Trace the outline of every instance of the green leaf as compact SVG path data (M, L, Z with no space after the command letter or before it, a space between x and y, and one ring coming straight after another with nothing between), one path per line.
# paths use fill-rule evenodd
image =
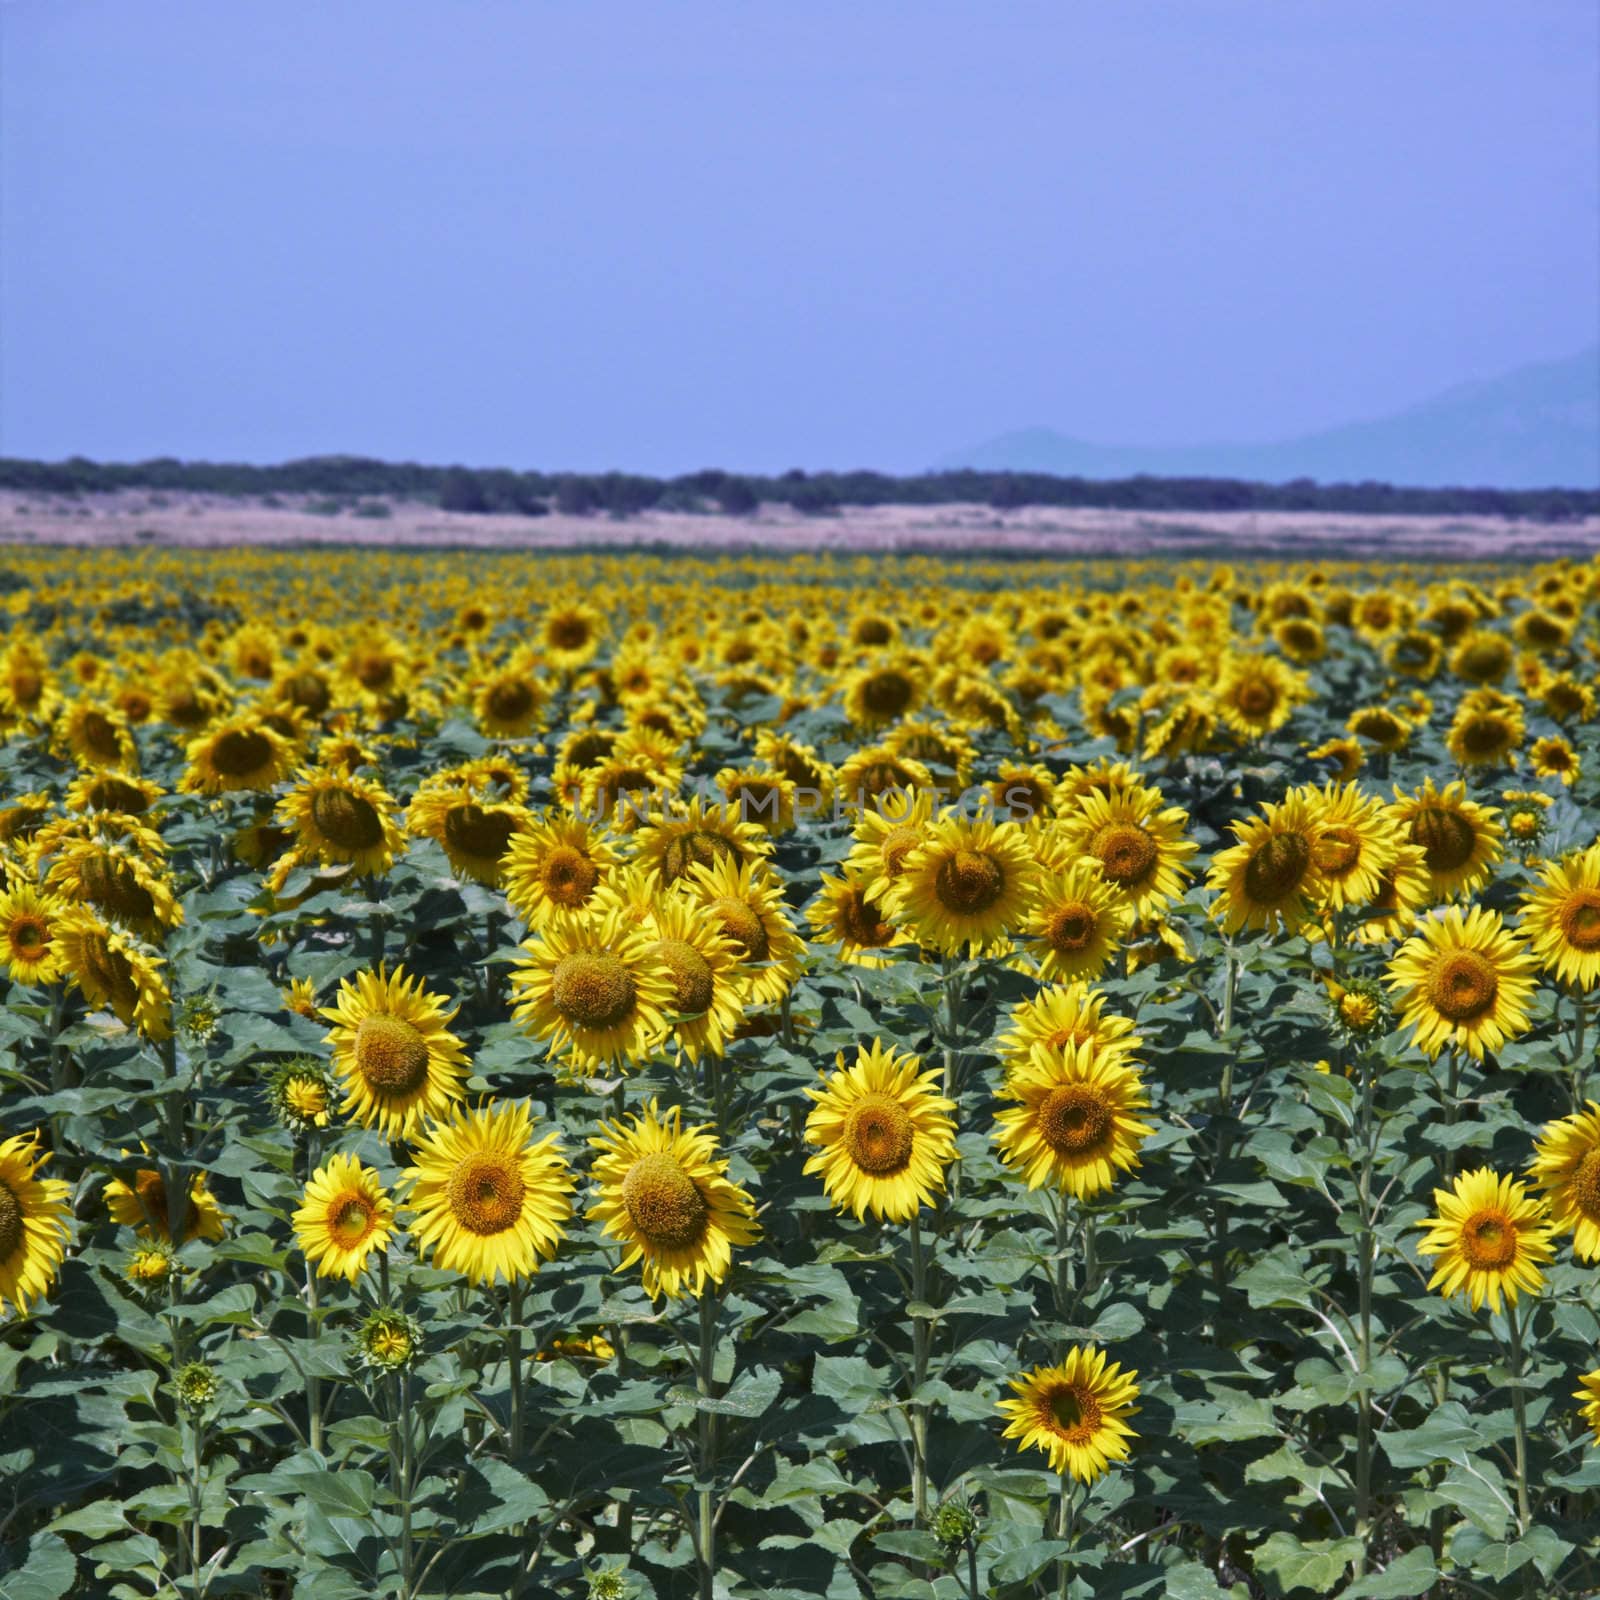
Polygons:
M1301 1541L1285 1531L1271 1534L1253 1553L1257 1570L1270 1576L1284 1595L1300 1591L1326 1595L1342 1581L1350 1565L1363 1551L1363 1541L1352 1537L1329 1541Z
M98 1500L63 1515L50 1524L48 1531L60 1533L73 1532L97 1539L103 1539L127 1531L127 1522L120 1505L115 1500Z
M1070 1553L1072 1546L1064 1540L1041 1539L1032 1541L1021 1548L1007 1552L993 1563L990 1570L991 1580L1002 1583L1028 1582L1062 1556Z
M54 1533L47 1531L35 1535L30 1542L27 1559L20 1569L0 1577L0 1600L60 1600L72 1589L76 1575L76 1561L65 1541Z
M1343 1592L1342 1600L1414 1600L1425 1593L1437 1580L1439 1575L1431 1551L1424 1547L1418 1547L1404 1553L1389 1564L1382 1572L1372 1573L1357 1581Z
M363 1518L371 1513L375 1501L376 1483L371 1473L357 1469L344 1468L336 1472L329 1470L298 1473L293 1480L297 1489L328 1515L336 1517Z

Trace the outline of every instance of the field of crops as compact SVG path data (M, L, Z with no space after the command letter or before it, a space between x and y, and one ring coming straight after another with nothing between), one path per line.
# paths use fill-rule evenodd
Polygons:
M1600 561L1473 567L1111 565L795 557L10 550L0 571L0 1596L227 1596L1230 1597L1593 1596L1600 1591L1600 1109L1589 1097L1600 1022Z

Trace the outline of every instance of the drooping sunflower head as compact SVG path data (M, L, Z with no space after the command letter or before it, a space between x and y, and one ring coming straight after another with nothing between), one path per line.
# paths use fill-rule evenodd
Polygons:
M1563 982L1586 991L1600 981L1600 843L1546 865L1537 884L1525 902L1520 924L1541 964Z
M72 903L91 906L105 918L152 941L159 941L170 929L182 923L184 916L165 870L151 865L131 841L85 838L64 841L49 870L45 884L57 896Z
M171 1036L171 993L160 975L161 959L137 940L105 923L89 906L75 906L58 915L53 925L52 943L58 950L59 970L78 987L91 1007L107 1006L125 1026L134 1028L150 1040L162 1040Z
M1530 1028L1527 1003L1534 989L1538 958L1503 925L1499 913L1475 906L1465 913L1454 906L1420 926L1389 964L1387 984L1398 993L1402 1024L1415 1027L1415 1045L1432 1056L1451 1044L1478 1059Z
M922 790L931 793L934 787L933 776L922 762L909 756L898 754L886 744L861 747L840 765L836 779L836 793L841 804L847 808L864 811L894 790L902 794Z
M1359 774L1365 762L1365 753L1360 742L1353 738L1332 738L1307 751L1308 758L1314 760L1327 760L1335 763L1333 774L1334 781L1347 784L1353 781Z
M39 1148L38 1134L10 1136L0 1141L0 1312L9 1304L25 1313L30 1301L45 1296L65 1255L71 1209L69 1201L70 1186L66 1181L38 1176L50 1156Z
M104 1197L113 1223L132 1227L145 1239L175 1243L171 1201L161 1172L151 1169L137 1169L131 1181L113 1177L107 1184ZM206 1175L198 1172L191 1175L182 1226L182 1242L197 1238L214 1241L224 1237L226 1219L208 1186Z
M420 1249L431 1250L435 1267L464 1274L470 1283L513 1282L537 1271L541 1262L554 1256L572 1212L571 1194L575 1186L554 1132L536 1138L531 1111L526 1101L479 1108L455 1107L447 1120L430 1128L418 1141L415 1160L404 1175L411 1232Z
M727 861L740 864L762 861L771 853L771 843L762 827L751 821L736 792L725 805L708 804L697 794L685 804L671 804L639 828L634 837L636 859L650 869L663 889L687 879L695 868ZM772 819L775 823L780 819L775 811Z
M1600 1104L1590 1100L1586 1108L1543 1128L1529 1166L1530 1177L1544 1192L1550 1206L1552 1226L1560 1232L1572 1231L1574 1250L1581 1261L1590 1262L1600 1259Z
M1060 1364L1031 1370L1009 1381L1015 1397L998 1402L998 1409L1008 1420L1002 1437L1018 1440L1018 1449L1038 1449L1046 1454L1052 1471L1088 1484L1103 1474L1112 1463L1126 1459L1134 1432L1125 1419L1137 1412L1137 1373L1107 1361L1105 1352L1090 1346L1074 1346Z
M751 1196L726 1178L727 1162L718 1158L715 1140L707 1127L684 1128L679 1107L661 1115L653 1098L636 1114L603 1123L589 1143L598 1152L592 1172L599 1187L588 1216L601 1223L605 1235L624 1244L619 1272L639 1264L646 1292L653 1298L703 1295L708 1285L722 1284L731 1267L733 1246L753 1243L760 1233Z
M1353 711L1346 722L1346 732L1359 741L1362 746L1377 754L1391 754L1405 747L1408 743L1414 730L1413 721L1392 707L1373 705Z
M952 954L964 949L974 954L1005 945L1035 902L1039 872L1026 832L1014 822L996 823L983 816L975 821L953 812L934 824L904 862L903 870L885 896L885 907L893 921L906 927L922 945Z
M549 1041L551 1050L575 1076L607 1067L637 1065L649 1057L668 1030L666 1018L675 992L664 963L653 953L650 934L613 911L601 918L554 916L522 946L526 958L512 969L515 1020L530 1032Z
M418 790L406 812L406 829L415 836L432 838L441 846L456 876L497 887L504 882L508 853L514 839L531 828L527 813L520 805L495 801L456 781L424 783Z
M1008 1027L1000 1036L996 1047L1008 1078L1029 1068L1038 1048L1054 1053L1089 1045L1100 1058L1128 1061L1143 1042L1127 1018L1105 1011L1106 995L1084 981L1073 981L1040 990L1038 994L1017 1003L1008 1014Z
M456 1015L444 996L428 991L419 978L407 978L402 967L391 973L382 967L341 981L335 1004L320 1011L333 1025L328 1036L335 1071L346 1086L342 1112L392 1138L408 1138L425 1117L443 1117L462 1094L467 1061L461 1040L445 1026Z
M66 797L68 809L75 811L111 811L133 816L144 816L163 796L164 791L153 781L133 774L107 769L96 769L80 773L68 787Z
M1138 1148L1154 1130L1134 1113L1149 1103L1140 1075L1121 1052L1102 1054L1090 1043L1054 1048L1036 1046L1026 1065L1008 1077L1001 1096L1018 1104L996 1116L994 1140L1004 1162L1018 1171L1031 1190L1048 1184L1083 1200L1110 1189L1118 1172L1134 1170L1139 1165Z
M939 1092L940 1074L922 1071L920 1059L874 1040L872 1046L859 1046L855 1063L846 1068L842 1054L820 1089L805 1090L816 1103L808 1116L804 1137L819 1150L809 1158L803 1171L821 1175L826 1194L838 1208L863 1218L868 1211L885 1221L906 1222L945 1188L947 1167L956 1157L954 1103Z
M379 1174L347 1154L335 1154L312 1174L293 1220L299 1246L321 1276L339 1276L354 1284L372 1255L385 1252L393 1227L393 1205L384 1190Z
M1536 1295L1544 1282L1541 1267L1552 1259L1551 1228L1546 1202L1529 1194L1521 1182L1486 1167L1456 1175L1450 1189L1434 1189L1436 1214L1417 1224L1429 1231L1417 1248L1420 1255L1438 1257L1429 1285L1448 1297L1465 1292L1475 1312L1487 1301L1491 1312L1500 1311L1502 1295L1514 1305L1521 1290Z

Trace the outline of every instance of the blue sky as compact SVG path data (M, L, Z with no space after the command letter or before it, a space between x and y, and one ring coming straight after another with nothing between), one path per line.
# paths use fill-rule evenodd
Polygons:
M270 460L333 451L480 464L655 471L869 466L908 471L1005 429L1041 423L1098 442L1268 439L1388 411L1455 383L1575 351L1600 336L1600 24L1590 0L993 0L560 0L145 0L0 0L0 452L16 455Z

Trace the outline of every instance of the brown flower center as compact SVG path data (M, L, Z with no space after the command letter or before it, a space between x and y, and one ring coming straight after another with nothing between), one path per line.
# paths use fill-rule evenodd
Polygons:
M870 1091L854 1102L846 1116L843 1129L843 1144L855 1166L872 1176L884 1176L902 1170L910 1161L914 1140L914 1128L908 1112L896 1099L880 1091Z
M93 754L103 759L115 760L120 752L117 730L112 722L101 712L91 710L85 714L80 723L80 730L85 744Z
M555 968L552 981L552 1000L556 1010L569 1025L592 1030L603 1030L620 1024L632 1014L637 999L633 975L622 961L608 952L578 951L565 956Z
M943 907L960 915L977 915L991 908L1003 895L1006 884L1005 867L994 857L984 852L962 849L954 852L940 863L935 876L935 894Z
M739 947L744 960L751 962L762 962L768 959L770 951L770 941L764 924L755 909L744 901L731 897L721 897L711 903L710 910L722 932Z
M1084 950L1091 944L1098 926L1098 917L1093 907L1083 902L1066 902L1051 909L1046 920L1044 935L1045 940L1054 950L1067 954L1073 954Z
M133 869L128 863L113 855L99 854L86 857L79 866L79 874L87 899L119 920L138 922L150 919L154 914L154 903L151 895L140 883Z
M357 1029L354 1051L357 1068L368 1085L385 1097L402 1098L416 1092L427 1080L429 1057L427 1042L417 1028L407 1020L387 1013L373 1013L361 1019Z
M1518 1244L1518 1233L1515 1223L1499 1208L1489 1208L1471 1214L1463 1224L1460 1237L1462 1250L1472 1267L1481 1270L1503 1270L1516 1259Z
M686 941L665 938L652 946L652 952L667 969L674 992L674 1010L681 1016L690 1017L700 1015L709 1009L714 995L714 974L702 954Z
M640 1156L629 1169L621 1184L622 1201L636 1233L655 1250L680 1250L693 1248L704 1236L709 1219L709 1208L698 1186L671 1155L657 1151Z
M20 1248L24 1238L23 1214L20 1201L8 1184L0 1180L0 1263L6 1262Z
M318 790L311 799L310 810L313 822L326 839L337 848L351 852L371 849L383 841L383 828L375 807L365 797L345 789L335 787Z
M1474 1020L1494 1008L1498 992L1498 977L1494 966L1476 950L1462 949L1450 952L1437 962L1428 979L1428 997L1435 1010L1448 1020L1458 1023Z
M915 686L905 674L897 670L890 669L875 673L863 680L860 691L863 702L874 718L887 721L899 717L911 702L915 693Z
M1271 833L1253 853L1246 866L1243 877L1244 888L1250 899L1259 904L1274 905L1291 896L1299 890L1311 865L1311 847L1305 836L1296 832Z
M1112 1109L1098 1090L1088 1085L1064 1085L1056 1088L1040 1103L1036 1115L1036 1125L1043 1140L1054 1150L1063 1154L1079 1154L1100 1148L1107 1140L1112 1130L1113 1116Z
M486 811L476 803L469 802L450 808L444 819L445 842L461 854L482 860L498 862L505 853L513 831L514 819L506 813Z
M858 889L852 889L839 903L836 911L838 929L849 942L862 947L875 948L886 946L893 940L895 931L892 925L882 917L881 908Z
M230 778L241 778L254 774L270 762L272 755L272 744L268 737L258 730L230 729L217 737L211 748L211 765L224 776Z
M1156 842L1145 829L1132 822L1110 822L1098 829L1089 844L1089 853L1100 860L1102 876L1125 889L1142 886L1152 874L1159 860L1159 850Z
M323 715L331 702L331 691L321 674L309 671L302 671L290 678L285 686L287 696L291 703L303 709L315 717Z
M880 854L885 874L892 879L898 877L902 871L906 858L922 843L922 836L917 828L903 824L890 829L884 836L880 846Z
M43 918L31 913L21 913L14 917L5 930L6 939L13 950L28 959L37 959L49 945L49 927Z
M1051 1391L1046 1399L1047 1427L1069 1444L1084 1445L1092 1439L1101 1425L1103 1414L1097 1398L1087 1384L1079 1382L1060 1385Z
M1588 1220L1600 1223L1600 1145L1587 1151L1572 1174L1568 1193L1576 1209Z
M330 1209L327 1228L343 1249L355 1249L370 1236L376 1226L376 1214L365 1198L359 1195L347 1194L337 1198Z
M696 828L677 834L667 842L661 858L661 873L666 882L671 883L685 876L696 866L713 866L722 859L740 859L739 853L728 839L712 831Z
M1270 682L1264 679L1248 679L1237 689L1235 696L1235 706L1246 718L1257 720L1268 717L1278 704L1278 692Z
M151 801L143 789L112 774L104 774L98 778L88 791L89 804L96 809L113 810L135 815L148 811Z
M547 620L545 633L547 641L555 648L569 651L579 649L588 643L591 635L588 621L581 616L569 614L558 614Z
M517 1163L505 1154L498 1152L481 1152L466 1157L452 1175L447 1188L447 1198L452 1217L464 1229L481 1236L495 1235L513 1227L520 1218L525 1194L525 1184Z
M1477 840L1475 828L1469 819L1457 811L1436 807L1426 807L1418 812L1411 822L1411 841L1423 848L1428 869L1435 873L1455 871L1471 859Z
M1559 923L1564 940L1571 948L1587 953L1600 949L1600 891L1581 886L1572 892L1560 908Z
M514 724L526 718L534 708L535 698L532 689L525 681L518 679L498 681L490 690L487 703L490 714L499 722Z
M1319 870L1330 877L1341 877L1357 865L1362 852L1362 843L1359 834L1346 824L1331 824L1324 827L1317 836L1314 852L1315 862Z
M1501 718L1490 716L1469 718L1459 728L1462 747L1468 754L1482 758L1494 757L1515 743L1512 730Z

